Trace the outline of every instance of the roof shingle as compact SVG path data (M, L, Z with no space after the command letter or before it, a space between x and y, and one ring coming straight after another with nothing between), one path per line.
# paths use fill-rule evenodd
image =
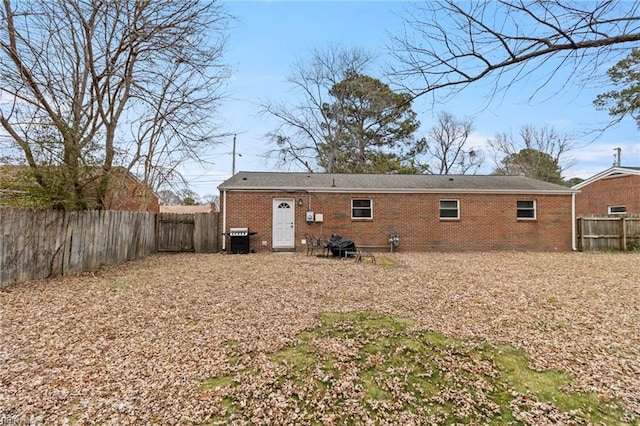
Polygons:
M334 192L454 192L463 193L467 192L490 193L543 193L570 194L576 192L570 188L521 176L467 175L415 175L381 174L336 174L314 173L264 172L239 172L217 187L222 191L234 190L249 191L285 190L291 191Z

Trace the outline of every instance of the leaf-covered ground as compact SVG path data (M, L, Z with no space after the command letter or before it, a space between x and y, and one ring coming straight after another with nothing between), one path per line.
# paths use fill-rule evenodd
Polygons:
M215 422L290 424L313 422L337 424L347 420L328 407L341 404L339 413L352 413L355 424L439 422L439 415L411 405L411 395L403 391L416 374L405 374L398 363L385 364L382 352L371 349L372 337L316 335L327 313L369 312L409 320L411 336L445 336L469 347L514 348L524 352L535 370L553 370L568 376L565 392L591 394L601 403L621 406L621 422L640 423L640 258L635 254L531 253L430 253L379 255L377 264L295 255L256 254L248 255L161 255L81 276L19 284L0 292L0 421L27 419L44 424L197 424ZM484 398L482 381L471 382L437 395L450 410L464 410L466 400L480 401L484 411L465 418L474 424L489 423L498 402ZM514 423L579 423L583 420L539 401L527 402L532 396L518 388L510 404L528 409L516 413ZM454 384L469 379L462 371L476 370L489 377L496 372L480 358L438 357L436 365L446 365ZM318 392L296 381L296 372L312 369L319 381L326 380L331 393ZM326 364L328 353L332 364L341 363L341 374L323 375L315 367ZM295 389L307 389L299 397L317 397L312 403L292 404ZM355 374L353 360L366 363L370 376ZM429 374L424 364L417 374ZM326 358L319 365L317 350ZM406 342L397 346L419 349Z

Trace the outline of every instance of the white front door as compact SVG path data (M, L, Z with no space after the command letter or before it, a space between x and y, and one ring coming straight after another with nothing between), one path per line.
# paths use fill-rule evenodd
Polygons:
M293 199L273 199L273 248L294 248L295 239L294 234L294 213L295 203Z

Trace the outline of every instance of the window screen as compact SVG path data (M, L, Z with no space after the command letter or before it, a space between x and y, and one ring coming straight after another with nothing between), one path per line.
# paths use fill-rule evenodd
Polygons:
M517 201L517 219L536 219L536 204L534 200L527 200L525 201Z
M440 219L459 219L459 200L440 200Z
M351 216L355 219L368 219L372 218L372 200L368 199L352 199L352 212Z

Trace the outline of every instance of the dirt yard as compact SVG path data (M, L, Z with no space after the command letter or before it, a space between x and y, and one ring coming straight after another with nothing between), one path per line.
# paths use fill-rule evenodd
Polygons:
M318 324L318 313L372 310L414 319L419 327L454 337L496 344L511 344L530 355L534 368L563 370L572 376L574 390L596 392L601 399L615 398L623 402L628 411L640 416L640 258L637 254L525 253L379 254L377 264L295 255L258 254L244 255L160 255L80 276L18 284L0 292L0 423L28 419L39 424L197 424L208 421L216 401L206 396L201 387L208 378L234 373L229 358L233 353L258 358L295 343L297 334Z

